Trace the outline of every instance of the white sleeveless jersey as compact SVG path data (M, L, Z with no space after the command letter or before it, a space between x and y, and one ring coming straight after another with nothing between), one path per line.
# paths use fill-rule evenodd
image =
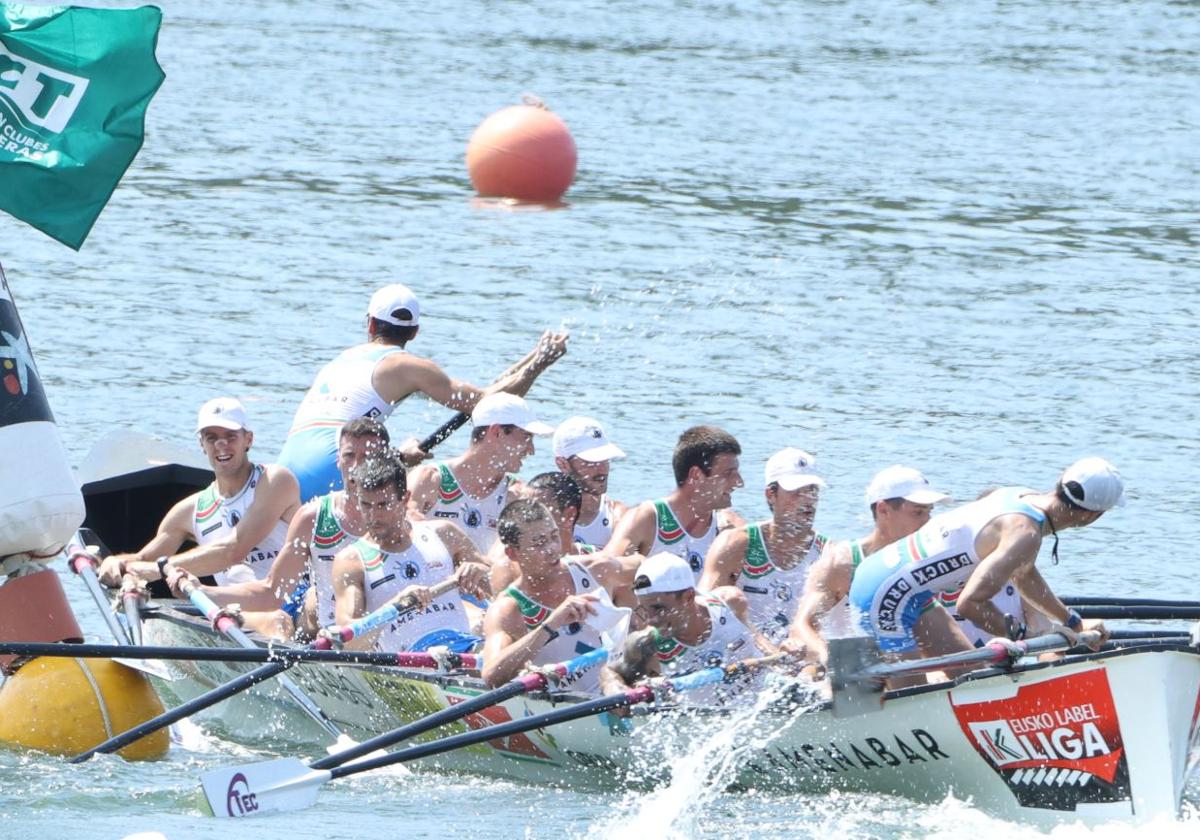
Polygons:
M825 536L813 532L810 546L801 561L789 569L782 569L775 564L769 554L762 531L762 522L747 526L748 543L736 585L745 593L749 606L750 622L771 641L777 643L786 638L804 591L809 570L819 557L826 543Z
M406 352L400 347L368 343L349 348L325 365L318 373L296 412L289 435L312 428L332 425L338 429L349 420L362 417L385 419L395 407L377 393L371 381L377 362L390 355Z
M653 501L656 517L654 541L647 556L652 556L661 552L666 552L680 557L686 560L692 569L697 584L703 570L705 557L716 537L719 529L719 512L714 512L709 527L702 536L694 537L685 530L665 499Z
M560 629L556 638L543 645L530 662L535 666L565 662L604 645L600 632L587 623L573 623ZM500 595L513 598L520 610L527 633L535 632L551 614L553 608L540 603L513 586L508 586ZM571 575L575 594L596 594L604 601L608 601L607 591L580 565L566 560L565 565ZM594 694L599 692L599 674L601 669L598 665L568 677L557 689L578 693Z
M708 610L711 626L708 637L694 645L687 645L672 637L660 636L655 643L655 655L665 675L682 674L716 665L725 665L764 655L755 643L750 628L743 624L723 600L708 593L696 592ZM734 686L717 685L694 690L680 696L690 703L710 703L744 690L750 685L759 685L759 679L753 678L747 683Z
M261 465L253 465L249 478L240 490L230 498L220 496L215 481L197 495L193 515L193 534L198 546L210 544L231 534L234 528L242 519L254 501L256 488L263 478L266 469ZM288 523L279 519L265 538L252 548L241 562L226 570L215 572L214 577L219 586L265 578L286 539Z
M614 512L612 500L605 494L601 496L599 508L595 517L585 525L577 522L574 527L573 536L574 542L593 546L602 547L606 545L611 537L614 523L616 519Z
M344 495L343 490L321 496L318 512L309 541L309 559L308 568L311 584L315 589L319 624L324 627L334 624L336 599L334 593L332 578L333 561L339 551L355 543L360 536L347 532L336 515L335 496Z
M383 606L405 588L412 585L431 587L454 574L455 569L451 555L430 522L412 522L411 546L400 553L385 552L364 538L354 544L363 561L366 613L371 613ZM451 590L436 597L428 608L401 616L382 630L376 642L377 648L389 652L402 651L431 631L447 629L469 634L469 626L458 590Z
M497 538L498 518L507 502L508 487L514 478L508 476L482 500L465 493L450 468L444 462L435 465L439 471L439 484L436 501L428 515L433 518L446 519L453 522L466 533L481 554L486 556Z

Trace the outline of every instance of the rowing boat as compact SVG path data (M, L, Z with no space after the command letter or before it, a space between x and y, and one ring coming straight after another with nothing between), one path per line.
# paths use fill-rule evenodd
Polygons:
M1113 820L1140 821L1179 811L1186 779L1200 757L1200 652L1183 644L1155 642L1004 669L985 668L943 685L919 687L888 693L883 711L855 718L834 718L829 703L795 691L773 691L775 699L752 710L691 709L667 703L642 709L630 718L596 716L424 759L421 766L437 770L583 788L659 784L670 771L671 761L715 733L735 731L736 775L720 781L735 788L818 793L835 790L893 794L924 802L939 802L950 793L1000 817L1041 825L1078 820L1090 824ZM292 676L342 730L362 739L484 692L478 675L371 666L303 663L293 667ZM288 713L294 704L287 695L264 684L215 708L216 724L231 737L253 741L315 741L322 733L306 719ZM147 644L223 647L227 644L204 620L176 603L161 601L148 611L144 633ZM111 494L135 491L169 505L171 494L146 493L147 486L182 481L180 472L163 465L92 484L107 500L88 511L98 532L140 537L146 523L108 528L100 511L131 508L114 502ZM208 661L170 663L174 679L160 688L184 701L235 677L250 666ZM509 700L439 731L475 729L536 714L579 698L534 693Z

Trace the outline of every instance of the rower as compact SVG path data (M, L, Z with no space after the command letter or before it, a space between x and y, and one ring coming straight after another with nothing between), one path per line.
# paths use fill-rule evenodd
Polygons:
M591 565L563 555L559 530L548 507L532 499L519 499L507 505L500 518L499 537L511 562L520 566L521 576L495 597L484 619L484 682L493 687L513 679L526 664L541 665L563 662L600 647L621 644L628 624L629 610L614 607L605 589L618 577L620 565L615 559L601 558ZM561 687L576 693L595 693L599 688L598 666L571 676ZM610 633L610 644L605 646L604 633Z
M312 637L319 628L332 624L335 618L331 568L337 553L360 538L367 530L354 495L350 472L372 454L385 451L389 444L389 433L380 422L368 418L355 418L342 426L338 433L337 466L345 489L333 491L306 502L292 519L282 548L264 579L218 587L201 587L221 607L234 602L242 607L247 626L269 635L289 636L297 623ZM304 610L305 597L311 586L314 593L312 611Z
M255 464L248 456L253 440L245 410L238 400L223 396L206 402L199 410L196 433L216 478L209 487L185 498L173 506L161 522L156 536L137 553L112 555L102 562L99 572L101 581L111 587L119 585L125 573L145 581L166 579L166 564L198 576L213 575L218 585L242 582L265 577L284 543L289 523L299 507L297 479L284 466ZM176 554L187 539L196 543L196 548Z
M646 556L665 552L684 558L693 571L693 585L699 579L706 555L719 531L745 524L744 520L730 509L731 493L744 485L739 469L740 444L727 432L714 426L695 426L684 431L678 440L673 455L673 467L677 488L664 498L644 502L629 510L619 521L604 552L616 556L636 553Z
M550 511L557 529L564 555L579 556L596 553L596 548L573 542L575 526L583 495L580 485L569 475L559 472L546 472L536 476L525 485L521 497L535 500L545 505ZM516 580L520 575L519 565L508 558L507 547L498 539L492 546L487 557L492 569L491 581L494 593L498 593Z
M923 474L909 467L895 465L878 472L866 488L866 500L873 522L871 533L857 539L830 543L809 572L800 603L783 648L797 652L806 651L808 660L825 665L828 653L826 636L842 637L858 634L857 623L852 621L847 598L853 577L863 558L912 533L928 522L934 505L945 501L950 497L933 489Z
M553 438L553 451L558 469L578 482L583 494L573 535L574 542L601 547L608 543L615 525L628 508L607 494L611 460L625 458L625 452L609 441L601 424L590 417L572 416L558 425Z
M749 623L776 645L786 637L804 588L807 574L820 555L826 543L825 537L813 531L813 522L824 480L812 471L814 457L801 449L787 448L773 454L766 464L764 492L772 517L768 520L727 530L717 537L708 553L698 587L702 591L712 591L721 586L735 586L743 592L749 605Z
M678 556L664 552L645 559L637 569L633 585L637 598L636 618L648 628L631 635L623 647L618 661L604 671L602 678L605 694L629 685L641 676L663 674L674 675L712 666L732 664L775 649L749 626L749 606L744 592L736 587L722 585L711 592L696 591L691 565ZM687 694L689 702L712 702L739 691L731 686L723 686L712 690L703 689Z
M377 291L371 298L367 310L367 341L346 350L320 370L297 411L279 460L297 475L303 501L342 487L342 479L336 467L337 430L351 418L368 417L384 421L400 401L417 391L456 411L470 412L483 395L504 391L523 396L538 376L566 352L567 334L544 332L534 349L492 384L483 388L449 377L435 362L406 352L406 345L418 335L420 308L416 295L404 285L392 284ZM427 457L412 440L403 447L407 462L414 465Z
M411 522L406 518L406 473L401 453L393 450L370 457L350 472L367 535L336 554L332 570L336 623L343 626L390 603L415 598L421 608L403 615L379 631L360 637L362 647L374 642L383 651L422 650L431 644L446 645L459 652L472 648L479 638L470 635L471 626L461 596L488 597L487 567L469 539L452 523L443 521ZM458 588L432 598L429 588L452 576L458 580Z
M883 650L911 656L915 653L932 656L972 649L971 643L957 627L947 611L939 607L938 596L963 588L957 600L958 613L1007 645L1015 656L1020 650L1007 640L1024 638L1025 627L1008 628L1002 612L990 601L1010 578L1030 604L1058 624L1052 629L1072 640L1077 632L1088 628L1100 631L1096 648L1109 635L1101 622L1085 622L1055 595L1034 565L1045 534L1054 537L1053 558L1058 559L1058 531L1093 524L1110 508L1123 504L1123 482L1115 467L1101 458L1085 458L1068 467L1050 491L1039 492L1023 487L1003 487L987 496L939 515L910 536L864 558L850 586L850 603L860 611L862 627L874 636Z
M414 471L411 483L410 513L415 518L432 518L449 520L459 526L472 540L481 554L486 554L496 540L498 518L508 499L517 472L526 458L534 453L534 435L551 435L553 427L538 421L523 399L511 394L489 394L480 400L472 413L473 427L470 442L464 453L447 461L422 466Z

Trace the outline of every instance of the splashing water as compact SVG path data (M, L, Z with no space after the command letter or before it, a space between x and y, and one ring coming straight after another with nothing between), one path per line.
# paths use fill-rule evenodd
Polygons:
M746 758L762 750L784 732L795 718L820 704L819 699L811 705L797 704L789 707L782 720L779 711L789 683L782 681L769 683L755 698L753 705L738 709L728 716L714 716L709 721L695 715L688 720L689 736L685 743L671 736L678 731L679 718L673 715L663 716L662 727L645 729L644 745L654 754L646 758L657 766L670 766L670 783L647 793L630 793L615 809L618 816L589 830L588 836L616 839L637 836L684 840L701 834L701 822L709 812L709 807L734 781ZM763 712L774 705L768 719L760 721Z

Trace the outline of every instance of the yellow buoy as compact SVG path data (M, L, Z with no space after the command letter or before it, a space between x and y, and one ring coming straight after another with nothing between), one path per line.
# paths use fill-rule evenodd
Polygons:
M56 754L75 755L164 712L164 707L145 675L111 660L43 657L25 664L0 687L0 740L18 746ZM121 749L118 754L128 760L158 759L165 755L169 746L169 737L165 728Z

